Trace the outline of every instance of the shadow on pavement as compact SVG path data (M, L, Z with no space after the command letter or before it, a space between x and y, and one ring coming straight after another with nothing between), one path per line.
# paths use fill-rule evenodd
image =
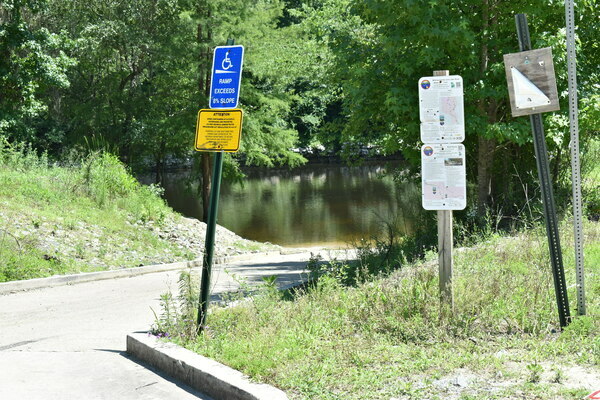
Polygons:
M213 400L212 398L174 379L161 371L156 369L152 366L130 355L126 351L122 351L107 349L94 349L97 351L105 352L116 353L120 355L124 358L146 369L151 371L158 376L167 381L172 383L181 389L197 397L202 400ZM155 383L151 383L144 386L149 386Z

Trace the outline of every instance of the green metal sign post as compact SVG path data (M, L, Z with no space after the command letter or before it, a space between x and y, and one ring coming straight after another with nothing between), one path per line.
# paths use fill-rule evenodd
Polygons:
M545 221L549 245L558 310L560 326L564 327L568 325L570 318L569 304L558 227L552 184L550 176L547 150L542 117L540 113L535 113L530 115L531 122L534 140L534 146L539 180L540 180L543 199ZM515 15L520 51L527 51L531 50L531 43L527 21L525 14L519 14Z
M205 248L203 260L201 279L201 286L198 313L197 322L198 331L201 332L205 325L209 302L210 292L210 280L213 261L217 214L218 214L218 205L220 193L220 186L222 177L223 157L223 151L218 151L215 155L213 170L212 183L209 205L209 214L207 220L205 243ZM234 45L234 39L227 39L227 45Z
M215 234L216 230L216 222L218 210L218 205L220 193L220 185L222 176L223 152L216 152L213 169L212 184L209 207L209 213L207 221L205 244L205 250L203 260L201 280L200 302L199 307L197 323L200 332L205 324L209 302L210 290L210 279L213 262Z

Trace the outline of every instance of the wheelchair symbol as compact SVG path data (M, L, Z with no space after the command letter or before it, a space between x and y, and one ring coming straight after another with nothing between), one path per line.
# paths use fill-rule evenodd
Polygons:
M227 70L231 68L233 65L229 57L229 55L230 51L227 51L225 55L225 57L222 62L222 68L223 70Z

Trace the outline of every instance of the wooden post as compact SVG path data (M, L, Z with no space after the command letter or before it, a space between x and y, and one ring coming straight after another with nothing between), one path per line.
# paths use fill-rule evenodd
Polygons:
M438 234L438 249L439 271L439 280L440 296L442 304L449 305L452 310L454 306L453 297L452 279L453 265L453 215L452 210L437 210Z
M453 215L452 210L437 210L438 236L438 251L439 273L439 288L442 307L449 306L451 313L454 309L454 300L452 283L453 263ZM433 76L449 76L449 70L433 71Z

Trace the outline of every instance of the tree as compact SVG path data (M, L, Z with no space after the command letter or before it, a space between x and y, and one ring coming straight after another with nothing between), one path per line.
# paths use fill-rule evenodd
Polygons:
M182 157L191 154L197 110L207 106L212 50L217 45L223 45L229 36L247 48L241 102L246 113L241 153L228 158L228 171L236 171L239 162L258 165L297 164L304 160L291 150L296 144L297 134L291 121L290 110L297 97L279 82L285 80L262 67L285 55L280 53L280 47L264 46L265 42L278 35L277 24L282 15L282 3L278 0L261 0L252 3L223 1L155 0L112 1L96 0L49 0L49 7L42 22L54 30L68 32L74 43L68 54L79 62L68 73L71 86L60 91L61 107L52 116L52 123L65 131L65 145L109 148L130 164L144 164L150 157L159 173L167 156ZM202 195L206 208L210 189L211 164L209 154L199 156L203 179Z
M245 111L241 148L239 153L226 158L229 171L239 171L238 167L240 162L250 165L272 166L277 165L297 165L304 162L303 158L291 150L297 143L297 133L290 121L291 106L295 98L294 94L287 90L285 75L280 75L281 68L273 67L284 64L289 65L288 61L284 60L286 44L277 28L277 23L282 14L282 3L277 0L261 0L251 3L245 2L235 3L220 0L208 2L200 2L196 12L198 20L197 37L200 47L198 63L199 91L202 96L201 105L207 105L210 85L210 69L212 65L212 49L218 45L225 45L227 38L234 38L236 43L245 45L245 55L240 102L240 107ZM201 190L204 207L204 215L208 214L208 203L212 166L209 154L204 153L199 157L202 168L202 186Z
M67 69L74 64L74 60L65 55L64 49L68 46L68 40L64 35L53 33L39 24L39 15L46 6L46 0L10 0L0 2L0 135L6 135L15 140L36 142L36 144L50 146L62 141L62 133L57 131L37 129L39 122L47 113L52 112L50 99L57 89L69 87L69 83L66 73Z
M76 42L70 54L80 62L68 73L72 84L62 95L65 106L56 119L68 132L70 146L96 142L107 143L131 164L144 163L150 156L159 172L168 154L182 155L190 146L185 137L192 129L198 95L195 91L194 66L189 56L195 49L194 40L186 40L194 30L194 22L178 0L141 0L108 2L99 0L81 1L51 0L51 6L46 17L48 25L67 31Z
M534 167L529 125L526 118L513 119L510 115L502 54L519 51L514 20L515 13L528 13L534 48L552 45L556 60L564 60L564 49L556 39L564 36L564 9L559 2L475 0L448 1L444 0L324 0L323 7L315 10L310 19L314 34L326 42L334 54L335 66L331 71L331 79L341 85L343 97L342 142L378 144L386 154L400 150L413 165L419 165L419 127L416 83L421 76L430 76L434 70L446 69L463 77L465 85L465 105L468 158L477 161L470 164L469 173L470 179L477 182L478 211L481 216L489 206L507 207L510 213L525 203L519 199L522 189L518 182L527 178ZM550 146L555 166L564 147L565 112L546 115L547 132L553 139ZM594 16L578 20L585 33L594 28ZM598 87L597 72L588 76L590 87ZM559 79L559 90L564 96L567 80ZM564 78L565 67L560 61L557 66L559 77ZM579 6L590 10L591 1Z

